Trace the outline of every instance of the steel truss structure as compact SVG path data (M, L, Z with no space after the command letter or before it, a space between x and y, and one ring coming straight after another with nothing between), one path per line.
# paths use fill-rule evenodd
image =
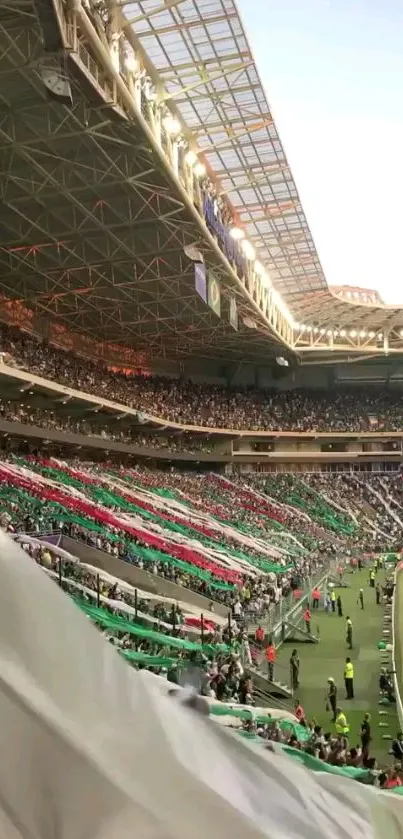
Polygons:
M92 5L86 0L18 0L0 6L0 192L2 208L0 227L0 289L17 304L29 302L41 322L56 321L60 326L108 344L121 343L151 357L207 357L257 361L284 348L301 354L342 351L376 354L403 350L400 309L359 307L337 301L328 290L292 176L233 0L150 0L129 3L110 0ZM205 224L198 178L183 160L182 144L203 159L218 191L233 206L235 222L242 225L269 272L271 281L264 285L252 263L241 277ZM193 263L188 248L196 248L220 282L223 297L220 319L195 292ZM43 84L43 70L69 79L72 93L71 105L51 100ZM164 112L181 121L180 138L171 138L163 128ZM44 51L36 7L46 8L45 38L52 34L52 45ZM230 298L237 300L239 331L229 323ZM363 309L372 323L364 342ZM275 290L281 291L292 311L293 319ZM152 85L154 97L146 95L146 85ZM119 65L122 54L132 59Z

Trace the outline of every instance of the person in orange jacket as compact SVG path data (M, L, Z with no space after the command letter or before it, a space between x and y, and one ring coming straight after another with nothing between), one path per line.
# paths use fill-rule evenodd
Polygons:
M255 641L260 645L262 644L264 640L265 634L264 630L260 624L256 629L255 634Z
M276 649L273 643L272 638L269 638L268 645L266 649L266 657L268 669L268 676L270 680L273 680L274 674L274 665L276 661Z
M312 605L314 610L319 608L320 594L320 593L319 589L315 587L312 593L312 601L313 601Z
M311 622L312 616L308 605L305 610L303 615L303 619L305 623L305 627L308 634L311 634Z

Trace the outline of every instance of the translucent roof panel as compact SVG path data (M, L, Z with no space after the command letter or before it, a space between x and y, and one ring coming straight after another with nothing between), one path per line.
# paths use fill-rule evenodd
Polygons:
M145 51L159 73L185 124L194 133L199 148L203 150L210 169L233 206L236 216L259 252L259 258L266 266L276 287L287 297L298 291L318 291L327 287L323 272L284 150L282 146L234 0L136 0L121 4L126 18L131 21Z

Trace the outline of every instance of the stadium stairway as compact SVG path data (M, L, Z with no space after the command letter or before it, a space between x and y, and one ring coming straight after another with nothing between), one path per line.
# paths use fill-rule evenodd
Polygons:
M312 633L308 633L307 631L297 624L284 620L282 624L282 643L293 643L297 641L300 642L302 641L306 643L315 644L319 642L319 636Z
M260 669L250 666L245 666L245 669L249 676L253 679L254 689L254 694L259 698L259 702L264 700L264 704L272 704L273 697L277 699L291 699L293 695L290 686L285 683L273 678L271 681Z

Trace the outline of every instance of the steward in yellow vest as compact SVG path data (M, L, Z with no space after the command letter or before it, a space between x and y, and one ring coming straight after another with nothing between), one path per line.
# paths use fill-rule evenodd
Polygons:
M349 732L349 726L345 715L339 707L336 712L336 718L335 722L336 732L338 734L346 736Z
M354 668L350 658L348 656L346 659L344 673L344 677L346 692L346 699L354 699L354 686L353 682L354 676Z

